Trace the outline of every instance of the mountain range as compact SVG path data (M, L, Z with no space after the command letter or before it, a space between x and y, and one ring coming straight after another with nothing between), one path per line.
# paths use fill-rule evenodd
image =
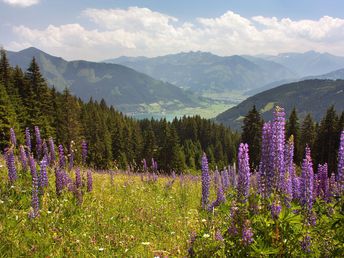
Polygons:
M344 57L339 56L335 56L328 53L321 53L313 51L309 51L304 53L283 53L275 56L263 55L257 57L270 61L276 62L293 71L297 74L299 78L309 76L313 76L328 73L340 69L344 68Z
M275 56L235 56L222 57L206 52L192 52L175 54L151 58L143 57L121 57L100 62L76 61L67 61L59 57L55 57L35 48L29 48L18 52L6 51L11 65L17 65L26 71L34 56L41 69L42 74L49 84L60 91L67 87L75 95L86 101L91 97L96 100L104 99L107 103L126 113L135 114L145 114L170 112L190 108L195 108L197 114L202 111L197 107L208 108L213 102L200 96L206 96L211 98L213 93L221 96L219 113L248 96L252 96L237 106L218 116L216 120L230 125L239 129L240 118L247 113L254 103L263 111L275 103L290 106L295 105L302 113L316 102L313 98L319 98L318 92L331 94L333 87L325 88L332 83L328 80L320 81L313 79L344 79L344 58L328 54L311 51L304 53L288 53ZM327 107L333 99L319 101ZM311 79L312 86L305 82L296 82ZM337 94L332 95L337 102ZM309 74L321 74L313 77ZM281 88L277 86L289 83ZM236 97L237 91L241 97ZM286 95L294 99L289 100ZM295 100L301 101L296 104Z
M170 83L161 81L122 65L82 61L67 61L59 57L55 57L35 48L30 48L17 52L7 51L8 58L12 66L18 65L25 71L28 67L34 56L40 68L43 76L47 81L50 86L54 86L57 90L61 91L66 87L75 95L88 102L91 97L95 100L99 100L103 99L109 104L124 112L145 112L146 105L157 105L162 109L173 110L181 106L197 106L198 99L193 94L189 93Z
M237 130L240 130L244 116L252 109L253 105L260 111L262 116L265 121L273 119L271 110L276 104L284 107L288 116L292 109L295 107L300 117L303 118L308 113L312 114L316 121L319 121L325 113L329 106L334 105L336 109L341 112L344 110L344 80L324 80L315 79L311 80L306 80L283 85L260 93L248 98L238 105L222 113L214 119L218 122L227 125Z
M282 65L272 61L268 61L257 57L251 57L249 58L237 55L224 57L219 56L206 52L197 52L181 53L151 58L141 57L122 57L114 59L105 60L104 62L121 64L129 67L163 81L169 82L182 88L189 89L195 92L223 92L236 90L241 91L258 88L268 83L279 80L293 78L298 75Z

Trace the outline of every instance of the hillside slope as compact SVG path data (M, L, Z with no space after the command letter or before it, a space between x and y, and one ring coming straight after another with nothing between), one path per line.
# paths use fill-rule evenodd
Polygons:
M172 109L176 106L192 106L196 105L195 97L174 85L154 79L144 74L122 65L100 63L84 61L67 61L61 58L52 56L41 51L35 48L29 48L18 52L12 52L8 51L8 55L11 65L17 65L24 70L27 69L33 57L35 57L43 75L47 80L49 85L61 91L65 88L69 88L73 94L86 101L91 97L96 100L104 99L109 105L113 105L120 110L129 112L142 111L145 105L156 104L166 109Z
M330 105L334 105L336 109L340 112L344 110L344 80L338 80L334 81L330 80L307 80L288 84L287 84L262 92L247 99L238 105L222 113L216 117L216 121L230 126L235 129L240 129L242 124L242 119L255 104L265 120L268 120L272 118L272 112L268 112L273 108L274 105L280 105L286 109L289 113L295 106L301 118L310 112L317 121L322 117Z

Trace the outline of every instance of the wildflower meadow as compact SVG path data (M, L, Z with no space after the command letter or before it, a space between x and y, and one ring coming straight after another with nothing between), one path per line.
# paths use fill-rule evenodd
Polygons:
M39 126L30 131L28 127L23 134L23 141L18 143L14 129L10 129L10 144L0 158L0 255L7 257L151 257L344 257L344 131L341 132L338 153L334 153L338 164L335 171L329 171L326 162L315 167L312 161L312 151L309 147L305 148L301 167L294 163L294 138L285 139L285 115L283 107L276 107L272 121L264 123L262 130L262 142L260 162L257 168L250 168L249 145L243 142L239 144L236 162L224 168L209 169L206 153L201 158L202 170L194 174L180 172L164 173L155 160L143 160L140 169L132 169L129 165L127 170L98 170L87 167L88 145L84 139L79 147L72 142L70 146L56 145L53 138L42 139Z

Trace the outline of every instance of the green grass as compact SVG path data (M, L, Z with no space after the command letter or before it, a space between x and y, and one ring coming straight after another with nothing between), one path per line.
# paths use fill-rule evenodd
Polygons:
M82 186L83 194L83 202L79 205L74 195L65 189L61 196L56 196L53 170L49 169L49 185L40 199L40 214L35 220L28 217L31 204L31 175L27 172L19 170L18 177L13 186L8 184L7 171L4 161L0 157L0 257L175 257L187 257L189 248L198 257L267 257L271 255L275 257L343 257L344 243L343 226L344 221L343 210L344 204L342 198L334 198L328 203L319 198L314 203L312 212L316 215L316 225L308 224L308 216L297 201L292 201L290 209L284 205L277 219L271 217L271 204L281 197L273 195L265 200L252 188L247 202L239 201L236 191L233 187L226 190L226 202L216 208L211 212L203 211L200 206L201 192L200 177L190 176L178 177L174 180L170 177L160 176L156 182L150 181L137 174L115 173L112 181L109 173L93 173L93 192L86 192L86 186ZM241 233L244 224L252 227L253 241L249 246L243 243ZM301 243L306 235L311 237L311 253L303 252ZM239 233L229 234L228 230L234 225ZM210 201L215 199L214 189L212 185ZM86 183L86 171L82 170L83 183ZM217 232L223 236L224 240L217 239ZM75 180L74 170L69 175ZM191 245L190 237L191 233L194 237Z
M82 205L78 207L75 197L69 192L65 191L61 197L56 197L55 190L54 175L49 170L49 187L41 199L41 205L40 216L33 220L28 218L31 200L31 177L29 173L21 172L13 187L9 186L7 182L7 171L2 161L2 168L0 168L1 181L0 204L0 255L6 257L31 256L40 257L111 256L127 256L150 257L154 255L185 256L187 252L190 233L198 230L202 214L199 210L201 189L199 180L186 179L183 183L177 178L170 188L167 184L172 178L159 178L157 182L143 182L138 175L116 174L112 185L109 174L94 174L94 188L92 192L84 192ZM84 180L86 175L83 173Z

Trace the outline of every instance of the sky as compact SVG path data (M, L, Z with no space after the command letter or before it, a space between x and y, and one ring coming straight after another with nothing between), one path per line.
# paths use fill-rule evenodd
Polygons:
M205 51L224 56L239 54L270 54L274 55L286 52L305 52L311 50L344 56L344 0L197 0L83 0L0 0L0 45L8 50L17 51L33 46L53 55L69 60L79 59L96 61L123 56L147 56L151 57L189 51Z

